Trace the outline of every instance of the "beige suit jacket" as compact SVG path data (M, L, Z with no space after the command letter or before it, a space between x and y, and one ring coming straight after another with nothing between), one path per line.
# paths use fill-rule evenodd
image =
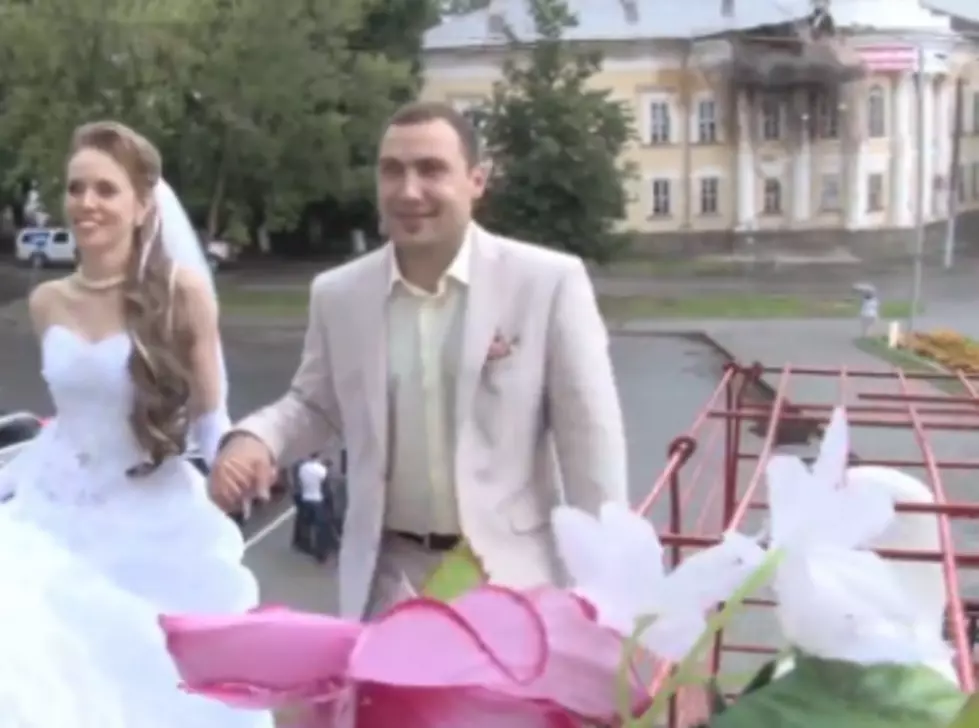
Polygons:
M609 356L607 334L586 269L579 258L475 230L457 394L455 476L463 532L494 582L516 587L528 587L560 580L548 518L553 507L562 500L594 513L605 500L627 500L626 448L621 411ZM349 508L339 560L341 614L360 618L368 603L380 543L385 506L388 431L385 321L392 249L387 246L318 276L312 285L309 321L301 362L286 396L247 418L235 428L261 438L282 464L318 450L336 436L342 437L348 452ZM486 358L496 335L513 344L509 356L490 360Z

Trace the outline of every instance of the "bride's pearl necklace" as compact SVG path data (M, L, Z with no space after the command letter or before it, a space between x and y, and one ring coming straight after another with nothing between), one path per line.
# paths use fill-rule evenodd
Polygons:
M80 271L76 271L73 275L73 280L79 287L93 291L105 291L122 285L125 281L126 277L124 274L100 279L92 279L87 277Z

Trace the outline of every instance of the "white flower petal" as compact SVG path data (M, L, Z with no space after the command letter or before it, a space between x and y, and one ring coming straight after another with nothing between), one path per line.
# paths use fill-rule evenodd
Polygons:
M687 656L707 627L704 613L693 610L684 610L661 616L641 635L640 644L658 657L674 662L678 662Z
M841 484L849 459L849 433L845 407L837 407L833 411L829 422L824 432L817 457L812 466L812 473L820 486L835 488Z
M628 621L630 631L635 617L657 611L656 606L663 593L662 548L651 524L640 516L629 511L624 505L606 504L602 509L602 521L581 510L561 505L553 511L552 520L558 552L577 591L597 608L601 621L618 630Z
M632 510L625 503L609 501L603 505L600 512L600 520L606 535L614 536L614 541L610 542L613 552L628 558L643 554L648 560L659 564L658 570L662 575L663 548L652 524L643 516Z
M809 542L810 532L819 530L818 524L814 526L813 518L820 510L820 494L808 469L799 457L783 455L777 455L770 458L766 465L766 478L770 516L771 541L773 546L779 547Z
M575 585L587 590L593 590L602 583L607 561L602 528L598 520L584 511L570 506L561 505L553 509L551 522L558 554L569 576Z
M833 492L831 500L831 509L835 516L831 524L822 535L824 542L840 548L858 548L871 542L883 534L894 521L896 513L892 497L884 490L865 483L853 482Z
M606 582L621 592L629 592L642 611L649 614L664 599L664 550L652 524L643 516L631 510L623 503L609 502L603 505L600 515L604 545L607 553Z
M636 628L637 621L643 614L639 611L638 607L628 595L624 600L620 595L606 590L598 592L577 588L574 593L589 603L596 610L596 620L599 624L612 630L625 637L632 635Z
M730 532L715 546L701 551L687 558L667 577L666 588L671 612L677 610L704 612L729 598L737 588L741 586L761 564L765 557L765 552L756 542L740 534Z
M779 568L774 584L778 599L778 614L785 636L790 642L808 653L825 658L860 662L864 664L893 660L895 655L903 655L902 662L915 663L945 655L940 632L933 630L933 640L924 638L918 626L917 611L895 578L889 564L873 553L842 549L824 549L805 554L789 552Z

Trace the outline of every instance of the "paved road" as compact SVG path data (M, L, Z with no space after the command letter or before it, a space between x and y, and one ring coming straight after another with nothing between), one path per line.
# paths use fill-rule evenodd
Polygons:
M721 271L696 273L692 270L665 271L656 276L611 274L599 272L594 273L595 286L602 295L623 296L646 295L685 297L697 296L759 294L828 297L850 296L855 282L872 281L885 299L906 300L911 297L911 266L905 262L835 266L818 265L791 265L778 268L746 269L740 273ZM264 266L253 265L221 273L219 277L229 285L260 289L304 288L315 274L329 266L326 261L274 261ZM962 257L951 272L932 266L925 268L923 294L927 304L971 300L979 274L979 257ZM35 280L64 275L64 270L42 271L38 273L0 261L0 307L6 302L22 299Z
M631 327L640 336L618 336L613 339L613 357L626 414L633 501L642 500L666 460L666 450L672 439L687 428L714 389L720 362L699 343L675 335L693 330L706 331L742 360L858 368L883 368L884 364L869 358L852 345L857 325L850 321L699 322L685 321L636 324ZM251 325L231 326L225 335L232 385L232 414L238 416L276 397L286 385L297 356L302 332L295 326L279 327ZM331 565L322 567L288 549L290 521L285 520L250 546L247 561L261 579L265 601L312 609L333 609L336 586ZM22 322L0 316L0 407L25 407L48 411L47 398L37 374L36 349ZM683 529L706 528L716 531L719 523L717 503L709 494L718 490L723 459L719 452L720 438L709 448L704 437L701 450L686 469L682 489L688 502ZM927 326L944 325L970 332L976 327L965 279L957 276L936 306L928 310ZM907 432L875 429L854 433L855 450L864 456L915 458L919 448ZM930 437L939 459L961 458L975 461L976 443L973 433L933 433ZM796 378L789 398L829 404L839 400L837 382L812 383ZM774 630L769 613L741 620L731 631L734 641L763 643ZM970 473L946 473L944 479L953 500L974 500L974 478ZM954 531L960 549L979 552L979 530L974 523L961 523ZM751 667L756 659L736 659L725 662L726 670L740 672ZM654 507L652 517L660 528L668 522L665 499ZM979 595L979 579L970 574L964 581L970 596ZM759 452L759 438L746 435L742 451ZM742 488L755 465L746 462L737 471ZM709 517L706 523L695 517L703 512ZM758 524L747 524L749 532Z
M630 449L630 470L634 502L646 495L665 462L668 445L674 437L684 432L714 388L720 364L701 343L678 337L620 337L613 341L613 357L625 407ZM294 368L301 342L301 331L294 327L276 328L251 325L230 328L224 333L231 380L231 415L238 417L282 393ZM332 609L335 591L331 566L322 567L288 549L291 523L287 518L269 532L252 533L254 540L247 557L262 582L265 601L313 609ZM50 413L50 405L38 373L37 349L23 321L0 319L0 408L24 408ZM665 524L665 501L654 509L655 520ZM274 519L282 509L272 509L265 520Z

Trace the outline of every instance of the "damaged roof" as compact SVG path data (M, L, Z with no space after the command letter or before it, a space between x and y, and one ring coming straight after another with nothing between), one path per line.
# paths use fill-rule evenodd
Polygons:
M579 25L567 31L566 39L585 41L688 39L794 21L807 17L813 10L812 0L733 0L734 11L727 17L722 12L722 0L633 0L636 13L628 11L629 0L568 0L569 7L578 17ZM936 6L951 6L965 11L966 3L975 4L977 0L833 0L832 14L838 26L895 30L950 31L950 20L939 13L960 14ZM531 41L536 37L526 0L492 0L489 8L458 16L449 16L425 34L424 49L432 51L471 48L505 44L505 38L491 32L490 14L500 14L520 39ZM970 12L979 20L979 3Z

